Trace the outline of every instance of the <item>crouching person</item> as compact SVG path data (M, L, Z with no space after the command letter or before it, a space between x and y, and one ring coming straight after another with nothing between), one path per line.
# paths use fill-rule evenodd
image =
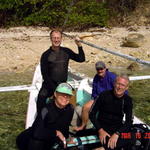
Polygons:
M128 88L129 84L129 78L125 75L119 75L121 76L117 76L117 77L114 84L114 89L112 90L106 91L101 93L93 105L90 112L89 116L91 121L97 130L101 145L102 145L100 149L101 150L110 150L124 147L124 148L134 143L134 141L132 137L132 133L130 133L130 129L132 125L132 101L131 97L125 94L125 92ZM125 120L123 123L123 117L125 113Z
M17 137L16 142L19 150L48 150L52 148L56 143L60 143L63 144L64 149L66 145L66 138L68 138L69 134L69 126L71 122L73 115L74 110L72 105L69 102L73 94L72 92L72 88L69 84L65 83L60 83L57 87L54 94L54 99L50 100L48 104L42 109L41 113L38 114L32 126L24 131Z

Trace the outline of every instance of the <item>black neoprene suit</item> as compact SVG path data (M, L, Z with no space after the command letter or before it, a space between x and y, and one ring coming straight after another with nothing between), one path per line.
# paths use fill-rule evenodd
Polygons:
M67 138L68 138L69 132L69 126L71 122L73 115L74 110L72 105L70 104L69 104L64 108L62 109L58 108L53 100L50 100L50 103L45 106L37 116L32 126L21 133L17 138L17 145L19 149L20 150L46 150L51 148L54 143L60 141L60 140L56 135L56 130L58 130Z
M49 49L42 54L41 61L41 71L43 79L43 82L42 87L40 90L37 101L37 105L38 113L44 105L45 103L46 98L52 96L55 90L55 89L59 83L66 82L67 80L68 72L68 68L69 60L71 59L78 62L82 62L85 61L85 56L82 47L78 47L79 53L77 54L73 52L73 51L69 49L61 46L59 50L52 50L51 46L50 49Z
M111 135L116 132L121 133L119 134L129 132L132 124L132 110L133 104L132 106L132 101L131 97L125 94L125 95L120 98L118 98L114 95L113 90L109 91L106 91L101 93L98 98L93 105L91 111L89 115L91 121L95 127L97 131L102 128L108 133ZM120 147L129 141L124 139L119 141L118 143ZM125 121L123 124L123 114L125 114ZM130 140L131 142L131 139L129 139Z

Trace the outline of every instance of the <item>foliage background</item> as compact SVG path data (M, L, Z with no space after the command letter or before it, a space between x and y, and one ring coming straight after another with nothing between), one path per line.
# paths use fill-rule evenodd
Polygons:
M65 27L63 28L79 30L91 27L99 26L100 27L123 24L123 22L129 15L135 11L137 7L145 5L150 2L148 0L0 0L0 21L1 19L0 25L1 27L18 26L24 25L27 26L34 26L61 27ZM149 17L149 13L147 17ZM64 26L65 20L66 22Z

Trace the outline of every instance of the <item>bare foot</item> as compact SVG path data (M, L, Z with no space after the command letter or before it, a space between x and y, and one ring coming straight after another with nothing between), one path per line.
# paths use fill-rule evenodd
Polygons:
M82 126L77 127L79 126L73 127L74 132L75 131L80 131L84 129L85 129L85 125L80 125Z

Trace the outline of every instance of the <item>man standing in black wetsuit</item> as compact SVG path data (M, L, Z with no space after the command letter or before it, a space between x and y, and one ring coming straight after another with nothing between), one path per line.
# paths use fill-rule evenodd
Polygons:
M89 115L91 121L95 127L98 133L100 141L102 145L103 146L99 149L102 150L109 150L117 148L124 147L127 145L129 145L133 142L131 136L126 139L121 136L122 134L129 133L132 123L132 101L131 97L125 94L125 92L128 88L129 84L129 78L125 75L119 75L121 76L117 76L117 77L114 84L114 89L112 90L106 91L101 93L98 98L93 105L91 111ZM123 124L123 117L125 113L125 121Z
M79 53L77 54L68 48L60 46L62 41L62 34L60 31L56 30L52 30L50 34L50 38L52 45L49 49L42 54L40 63L41 65L41 71L43 79L43 81L42 86L39 93L37 101L37 107L38 113L44 105L47 98L52 96L55 90L55 89L59 83L66 82L67 80L68 72L68 68L69 60L71 59L78 62L84 62L85 60L85 55L80 42L78 40L80 39L76 37L75 42L78 47L78 49Z

